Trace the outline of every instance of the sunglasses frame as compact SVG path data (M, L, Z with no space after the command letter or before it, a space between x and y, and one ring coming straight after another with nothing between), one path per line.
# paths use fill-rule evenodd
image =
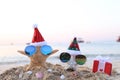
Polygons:
M75 61L77 64L82 65L85 64L86 60L88 59L86 57L85 55L79 54L79 55L75 55ZM70 53L67 52L63 52L60 54L60 60L61 60L61 62L64 62L64 63L70 61L72 55L70 55ZM63 59L63 56L65 56L66 55L67 56L68 55L69 59L67 58L67 60L65 60ZM78 61L83 59L83 61ZM77 59L77 58L79 58ZM80 58L82 58L80 59ZM78 60L79 59L79 60Z
M25 47L25 50L24 50L27 55L30 56L34 55L37 51L37 50L36 46L32 45L29 45ZM47 55L51 54L52 50L52 47L48 45L44 45L40 47L40 51L43 55ZM32 49L33 49L33 50L32 51ZM30 52L30 50L31 50L31 51Z
M65 63L66 62L67 62L71 59L71 55L70 54L66 52L62 52L60 55L60 60ZM68 57L64 57L66 58L65 60L63 56L67 56Z

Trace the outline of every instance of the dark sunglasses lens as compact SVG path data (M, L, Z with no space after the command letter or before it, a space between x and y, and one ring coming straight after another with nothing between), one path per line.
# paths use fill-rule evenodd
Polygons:
M69 53L64 52L60 54L60 60L63 62L68 62L70 60L71 56Z
M36 47L31 45L32 46L27 46L25 49L25 53L30 56L32 56L35 52L36 54Z
M86 60L86 56L82 55L77 55L75 58L77 64L81 65L85 64Z
M52 51L52 50L51 46L45 45L41 46L40 49L41 53L45 55L49 55Z

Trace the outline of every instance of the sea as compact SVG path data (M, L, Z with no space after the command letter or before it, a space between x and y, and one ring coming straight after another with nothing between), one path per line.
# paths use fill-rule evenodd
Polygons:
M112 60L120 60L120 42L86 42L84 43L78 43L79 45L81 54L85 55L89 61L90 60L96 58L98 56L108 57ZM28 57L21 54L16 51L21 50L25 51L24 50L27 45L25 44L26 45L17 44L13 44L11 45L0 45L0 64L6 64L19 63L17 64L22 63L27 63L29 62L29 58ZM59 51L55 54L49 57L51 58L47 59L48 62L57 63L59 63L56 61L59 61L60 63L60 61L59 57L62 52L66 52L69 46L69 44L67 43L53 43L49 44L51 45L53 49L58 49Z

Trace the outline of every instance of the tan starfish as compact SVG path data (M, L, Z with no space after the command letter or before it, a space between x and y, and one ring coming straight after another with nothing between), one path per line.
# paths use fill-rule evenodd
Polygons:
M28 70L32 70L37 67L46 67L45 64L47 58L51 55L57 52L59 50L56 49L51 52L51 54L47 55L43 55L40 50L40 46L36 46L37 50L36 53L31 56L28 56L25 52L25 51L18 50L18 52L29 57L30 59L30 63L26 68L25 70L28 71Z

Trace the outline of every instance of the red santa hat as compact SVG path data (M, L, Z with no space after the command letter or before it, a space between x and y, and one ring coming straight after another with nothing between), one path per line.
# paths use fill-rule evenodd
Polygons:
M68 48L68 51L66 51L72 55L76 55L81 54L80 50L77 39L75 36L72 42Z
M32 41L31 45L38 46L42 46L47 44L47 42L46 42L41 34L38 29L36 23L34 26L34 32Z

